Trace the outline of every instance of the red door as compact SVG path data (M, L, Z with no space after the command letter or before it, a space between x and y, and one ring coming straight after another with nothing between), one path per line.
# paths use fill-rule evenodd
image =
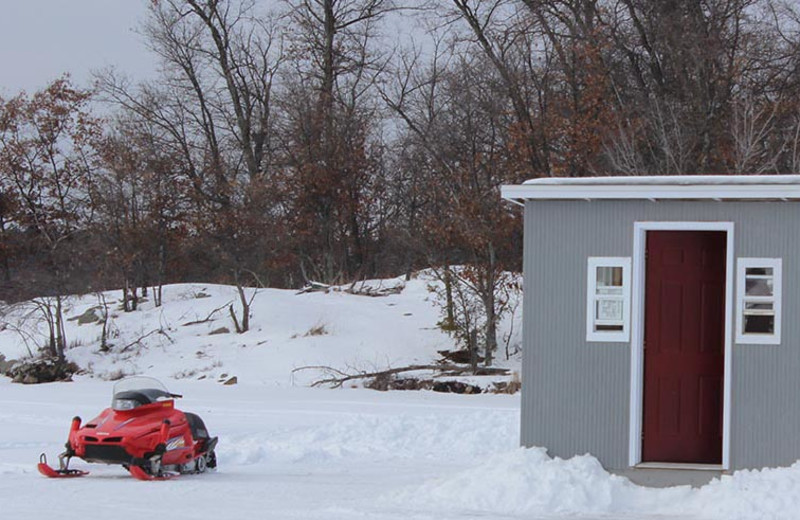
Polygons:
M722 455L722 429L724 350L724 325L726 258L726 234L722 232L698 231L649 231L647 235L645 305L644 394L642 462L664 462L720 464Z

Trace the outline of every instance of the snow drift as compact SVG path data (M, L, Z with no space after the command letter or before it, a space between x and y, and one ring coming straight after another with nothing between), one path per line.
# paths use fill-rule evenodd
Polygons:
M550 458L542 448L520 449L493 455L473 467L449 476L432 480L385 498L388 503L404 503L413 500L417 508L428 510L449 511L455 503L476 516L496 514L512 516L546 516L605 515L639 518L652 515L690 517L725 520L784 519L800 518L800 462L789 468L766 469L758 471L740 471L730 476L724 476L699 489L682 486L663 489L646 488L632 484L628 479L607 473L595 458L587 455L567 459Z

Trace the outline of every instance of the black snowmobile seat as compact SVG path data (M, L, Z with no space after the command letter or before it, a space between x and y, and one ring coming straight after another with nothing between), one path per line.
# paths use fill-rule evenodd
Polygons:
M184 412L184 416L185 415L194 439L196 440L205 439L209 439L209 435L207 430L202 419L198 415L191 413Z
M183 412L186 418L190 428L194 440L200 443L200 451L209 455L207 463L209 468L215 468L217 464L214 450L218 441L218 437L210 437L203 421L198 415L191 413Z

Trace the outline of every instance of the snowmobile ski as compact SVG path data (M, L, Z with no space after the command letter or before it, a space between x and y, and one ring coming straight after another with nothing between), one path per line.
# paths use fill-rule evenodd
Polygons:
M142 467L134 465L129 468L130 474L135 478L142 481L154 481L169 480L178 476L178 474L168 473L163 473L159 475L152 475L146 472Z
M72 469L55 469L48 465L45 454L40 454L40 461L37 466L39 472L46 477L51 478L69 478L82 477L90 473L87 471Z

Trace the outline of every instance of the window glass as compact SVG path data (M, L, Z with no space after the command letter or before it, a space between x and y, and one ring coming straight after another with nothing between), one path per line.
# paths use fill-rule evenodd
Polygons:
M773 277L755 278L748 276L746 279L745 291L747 296L773 296Z
M781 273L781 259L757 258L740 258L737 283L739 294L737 305L738 312L737 321L737 343L748 343L775 344L780 343L780 311L781 299L780 295Z
M597 294L610 294L621 295L622 293L623 279L622 281L623 271L622 267L606 266L597 267Z
M774 324L775 316L759 315L746 315L744 317L744 332L748 334L752 333L755 334L773 334L775 329Z

